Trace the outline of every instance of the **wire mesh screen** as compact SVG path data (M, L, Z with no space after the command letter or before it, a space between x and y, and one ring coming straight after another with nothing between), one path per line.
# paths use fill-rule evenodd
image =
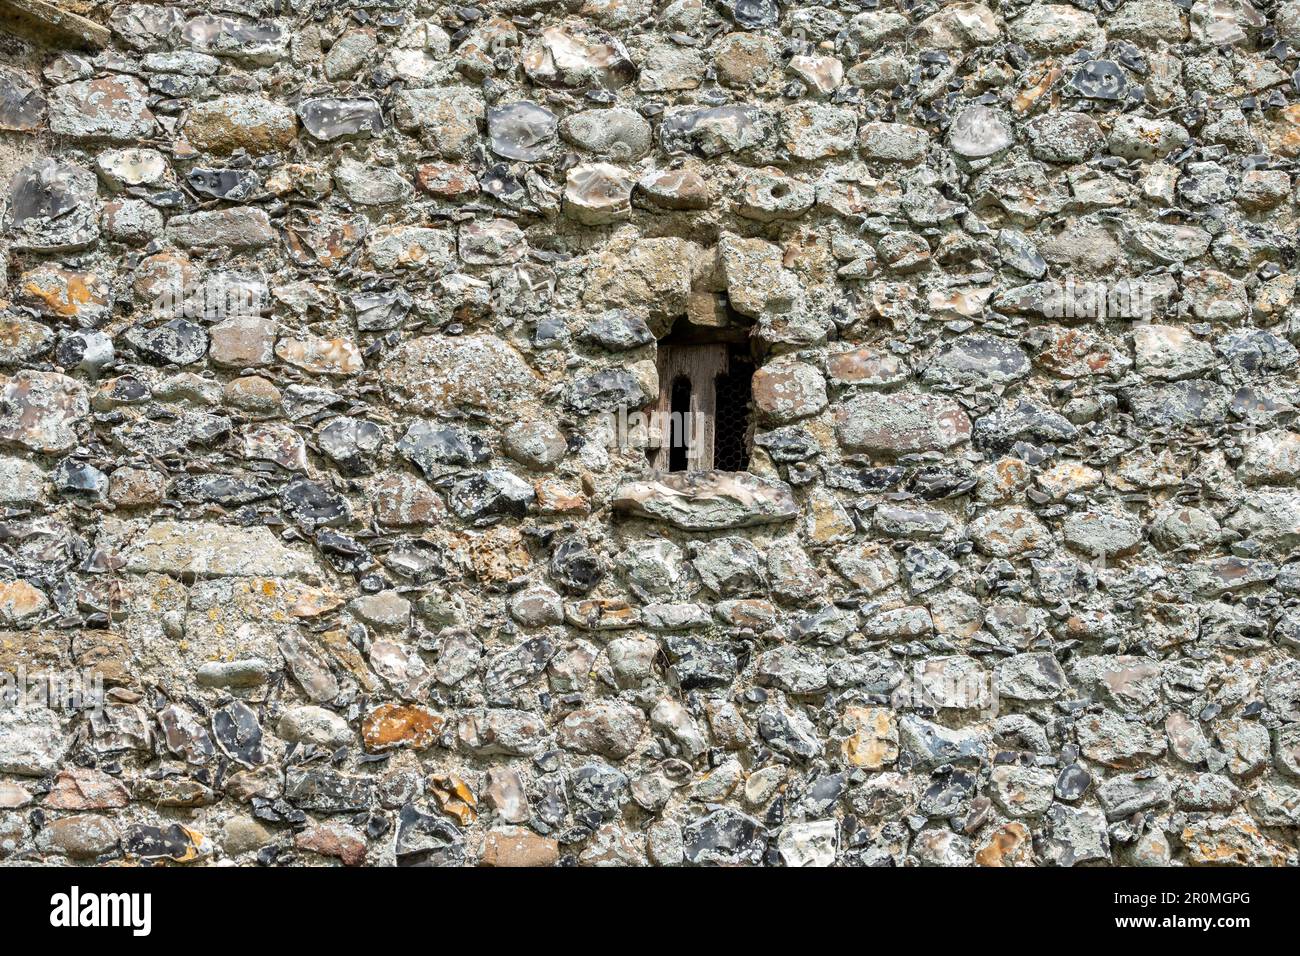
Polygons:
M733 350L729 360L727 373L719 376L716 381L716 399L714 445L714 468L726 471L744 471L749 465L749 433L751 402L751 383L754 367L746 355Z

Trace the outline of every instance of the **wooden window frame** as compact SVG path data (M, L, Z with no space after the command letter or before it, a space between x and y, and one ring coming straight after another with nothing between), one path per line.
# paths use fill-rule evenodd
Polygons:
M652 468L666 472L670 470L672 432L672 396L674 383L684 376L691 382L690 412L692 426L699 424L699 434L692 437L698 454L693 460L689 456L689 445L686 471L705 471L714 469L715 447L715 427L717 403L717 378L729 372L729 347L724 342L694 344L659 343L657 364L660 387L659 400L654 410L660 433L659 444L652 461Z

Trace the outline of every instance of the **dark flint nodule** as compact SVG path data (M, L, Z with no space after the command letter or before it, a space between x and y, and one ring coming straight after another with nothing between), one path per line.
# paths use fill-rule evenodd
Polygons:
M187 181L194 190L204 196L236 202L243 202L253 197L261 188L261 178L251 170L220 168L195 168L188 172Z
M241 701L234 701L213 712L212 719L213 735L218 746L229 759L245 767L259 766L267 762L263 746L263 732L255 712L246 704Z
M59 163L52 158L46 157L19 170L12 178L8 214L10 224L18 226L32 219L53 219L70 212L95 191L87 189L83 171L75 167Z
M1113 101L1122 99L1126 93L1128 82L1120 66L1113 61L1103 60L1091 60L1081 66L1072 76L1069 82L1070 88L1077 94L1091 99Z
M200 361L206 355L209 343L209 334L201 325L179 318L151 328L136 326L127 331L124 338L144 359L157 364L189 365Z

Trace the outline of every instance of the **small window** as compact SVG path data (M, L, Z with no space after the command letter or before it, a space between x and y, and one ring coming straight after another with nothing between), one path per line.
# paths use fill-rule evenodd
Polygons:
M661 398L655 411L661 445L650 452L654 468L670 472L711 470L742 471L748 468L751 443L751 384L754 367L747 345L722 341L692 341L693 336L674 333L659 343L658 364Z

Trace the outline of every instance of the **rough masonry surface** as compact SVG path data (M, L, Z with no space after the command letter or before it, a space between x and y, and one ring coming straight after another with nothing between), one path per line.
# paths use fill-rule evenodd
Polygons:
M1300 1L1076 0L1072 3L719 0L232 0L171 4L62 0L71 29L0 28L0 673L0 860L277 865L1296 865L1300 815L1300 323L1295 270L1300 113ZM683 321L746 338L756 355L749 472L653 473L644 410L658 401L657 342ZM103 695L40 692L88 674Z

